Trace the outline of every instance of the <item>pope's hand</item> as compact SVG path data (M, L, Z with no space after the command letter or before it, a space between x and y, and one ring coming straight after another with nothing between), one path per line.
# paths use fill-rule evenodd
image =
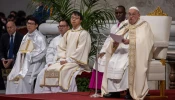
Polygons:
M129 44L129 39L124 39L121 41L125 44Z

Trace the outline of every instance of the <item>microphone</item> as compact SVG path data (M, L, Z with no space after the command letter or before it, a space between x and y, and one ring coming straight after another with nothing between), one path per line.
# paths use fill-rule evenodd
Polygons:
M124 23L123 26L122 26L117 30L118 31L114 33L117 33L118 32L126 26L128 25L128 23Z
M119 30L120 30L126 26L128 25L128 23L124 23L126 24L122 24L124 25L120 27Z

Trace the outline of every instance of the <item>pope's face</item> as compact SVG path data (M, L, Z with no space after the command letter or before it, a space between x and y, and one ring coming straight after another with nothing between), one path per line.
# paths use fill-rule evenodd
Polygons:
M133 25L134 24L139 20L140 16L139 12L138 11L134 9L130 9L128 13L128 19L130 24Z

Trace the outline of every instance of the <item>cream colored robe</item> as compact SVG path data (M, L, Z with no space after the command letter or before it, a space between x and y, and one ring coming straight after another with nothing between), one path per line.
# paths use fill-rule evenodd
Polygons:
M88 69L87 63L88 61L88 55L90 51L91 47L91 41L90 34L86 31L81 28L81 25L78 29L74 30L73 29L68 31L63 37L58 47L58 54L56 58L55 59L56 62L50 66L45 70L44 78L41 84L41 86L56 87L60 86L62 88L66 90L68 90L70 85L70 81L74 73L80 69L80 66L85 69ZM61 65L59 61L62 61L60 60L64 60L68 61L68 63Z
M129 25L129 36L130 40L129 49L129 62L128 77L129 87L130 93L134 100L135 99L144 99L144 98L149 90L147 82L147 73L146 75L148 68L148 62L151 57L150 57L154 42L154 37L149 24L146 22L145 21L142 25L141 23L144 21L140 19L136 24L137 25Z
M148 67L148 63L153 45L154 41L153 34L150 27L148 23L140 19L135 25L130 25L130 24L118 32L118 34L122 34L126 32L124 31L127 31L129 35L130 44L129 45L129 56L128 54L129 60L128 60L129 65L128 68L124 68L128 65L125 59L123 62L121 61L120 60L121 64L116 63L116 69L115 68L111 71L115 70L117 71L114 73L109 73L110 72L107 68L109 75L107 75L108 79L109 80L113 80L113 82L117 82L113 85L116 89L116 91L110 91L113 92L121 91L128 88L129 86L130 93L134 100L135 99L143 99L146 95L149 89L148 89L146 72L147 72ZM115 50L117 51L121 48L120 47ZM116 62L121 58L123 57L118 57L118 59ZM125 85L121 83L128 83L128 85L125 84Z

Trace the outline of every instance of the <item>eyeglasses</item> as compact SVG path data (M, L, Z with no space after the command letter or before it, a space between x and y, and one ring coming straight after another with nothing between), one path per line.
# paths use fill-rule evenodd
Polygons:
M59 25L58 28L66 27L68 25Z
M71 16L71 19L75 19L76 20L80 19L80 17L75 17Z
M35 25L35 23L26 22L28 23L25 24L30 25Z

